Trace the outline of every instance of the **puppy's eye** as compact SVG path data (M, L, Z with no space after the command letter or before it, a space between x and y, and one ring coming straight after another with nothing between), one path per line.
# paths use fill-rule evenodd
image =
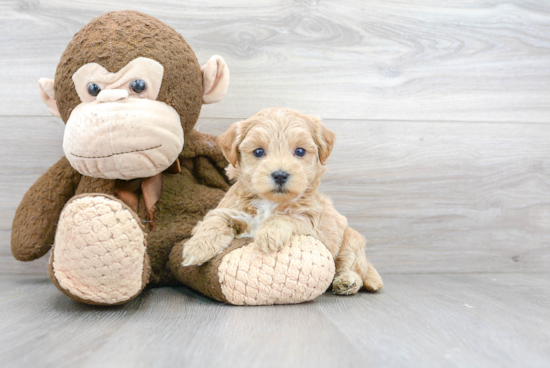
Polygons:
M89 83L87 87L88 92L91 96L95 97L100 93L101 89L98 84L93 83Z
M147 88L146 83L145 81L138 79L136 79L130 83L130 88L133 92L138 94L143 93L146 89Z
M261 148L259 148L253 151L253 155L258 158L263 157L265 153L263 149Z
M306 150L302 148L297 148L295 151L295 155L300 157L304 157L306 153Z

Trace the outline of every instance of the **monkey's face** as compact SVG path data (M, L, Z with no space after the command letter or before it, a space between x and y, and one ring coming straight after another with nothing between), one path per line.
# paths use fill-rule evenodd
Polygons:
M174 108L156 99L160 89L164 70L161 64L151 59L140 57L132 61L116 73L111 73L97 63L86 64L76 71L72 78L81 102L72 112L67 122L64 137L63 147L66 157L74 168L84 175L110 179L129 179L154 176L168 168L176 159L183 148L184 136L179 115Z
M172 165L182 151L185 135L192 130L199 116L202 104L214 103L222 100L229 84L229 71L225 62L220 56L214 55L201 68L194 53L182 36L173 29L153 17L134 11L109 12L96 18L76 33L64 52L57 67L55 79L41 78L39 82L40 96L51 113L66 122L63 146L67 158L73 167L84 175L109 179L128 179L151 177L163 171Z

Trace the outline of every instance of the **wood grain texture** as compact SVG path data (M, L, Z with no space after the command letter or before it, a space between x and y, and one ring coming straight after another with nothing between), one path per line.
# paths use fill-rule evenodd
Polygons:
M0 214L0 362L1 367L206 367L210 366L267 367L550 367L550 144L550 2L542 0L415 1L399 0L358 0L176 1L1 0L0 4ZM322 188L353 226L369 239L368 255L386 280L383 292L346 298L325 294L312 303L294 306L232 307L213 302L185 288L152 288L125 306L110 308L91 307L73 302L54 287L46 276L46 257L31 263L19 263L10 256L10 229L16 207L31 184L62 156L63 123L49 115L37 96L37 79L53 76L60 56L73 34L93 18L109 10L137 9L165 21L186 37L202 64L213 54L223 55L232 71L228 96L220 103L204 107L197 127L202 131L220 135L234 121L248 117L265 107L284 106L322 117L329 128L337 133L337 143Z
M47 115L47 111L38 100L37 82L40 77L53 77L59 57L74 33L96 16L110 10L135 9L159 18L184 35L203 64L212 54L222 54L230 67L232 80L228 95L224 101L204 108L202 117L229 118L247 117L266 107L279 106L290 107L328 119L549 122L550 117L550 4L546 1L508 1L486 0L457 2L392 0L317 1L313 0L225 1L199 0L182 2L175 0L133 2L115 1L54 0L50 1L6 0L0 3L0 115Z
M368 256L382 274L396 273L485 272L550 272L550 165L549 124L442 122L426 123L328 120L324 124L337 134L337 143L327 165L329 170L322 182L321 190L333 198L336 208L348 218L350 224L368 239ZM6 272L44 273L46 260L23 264L12 259L9 247L9 232L15 210L25 192L40 175L62 156L62 123L55 118L35 117L0 117L0 129L8 134L0 139L0 149L13 160L0 161L0 171L7 174L0 177L0 268ZM234 119L200 119L196 127L203 132L219 134L227 129Z
M379 294L361 293L352 297L342 297L326 294L312 302L300 305L265 307L234 307L208 300L185 288L165 288L149 290L125 306L105 308L78 304L59 292L45 276L5 275L0 278L0 360L3 367L171 367L175 366L196 367L419 367L547 367L550 363L550 322L548 318L548 306L550 302L550 279L547 275L482 274L478 275L394 275L386 277L385 290Z
M550 272L550 201L550 147L547 142L550 125L475 123L345 122L330 122L326 124L340 136L333 156L328 163L330 171L323 183L322 189L334 200L336 208L348 217L350 224L365 236L372 247L368 252L374 263L387 272L542 272Z

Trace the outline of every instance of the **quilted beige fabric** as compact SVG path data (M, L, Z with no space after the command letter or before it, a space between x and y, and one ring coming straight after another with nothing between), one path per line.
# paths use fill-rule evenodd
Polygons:
M114 304L129 299L141 290L144 259L146 250L144 234L131 212L122 206L120 202L101 196L88 196L75 199L68 203L61 214L52 254L54 274L61 287L76 297L98 303Z
M282 247L279 251L266 255L253 242L224 256L218 270L219 280L223 294L231 304L242 305L257 305L290 304L312 300L327 290L333 280L335 269L333 257L321 242L312 237L306 236L295 236L291 240L289 245Z

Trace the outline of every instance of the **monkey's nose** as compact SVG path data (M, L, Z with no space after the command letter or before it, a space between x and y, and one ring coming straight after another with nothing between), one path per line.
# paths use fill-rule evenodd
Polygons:
M121 89L105 89L107 90L103 90L96 96L96 101L101 102L112 102L128 98L129 94L127 90Z
M290 176L289 173L282 171L277 171L272 173L272 176L274 180L277 185L282 186L287 181L289 176Z

